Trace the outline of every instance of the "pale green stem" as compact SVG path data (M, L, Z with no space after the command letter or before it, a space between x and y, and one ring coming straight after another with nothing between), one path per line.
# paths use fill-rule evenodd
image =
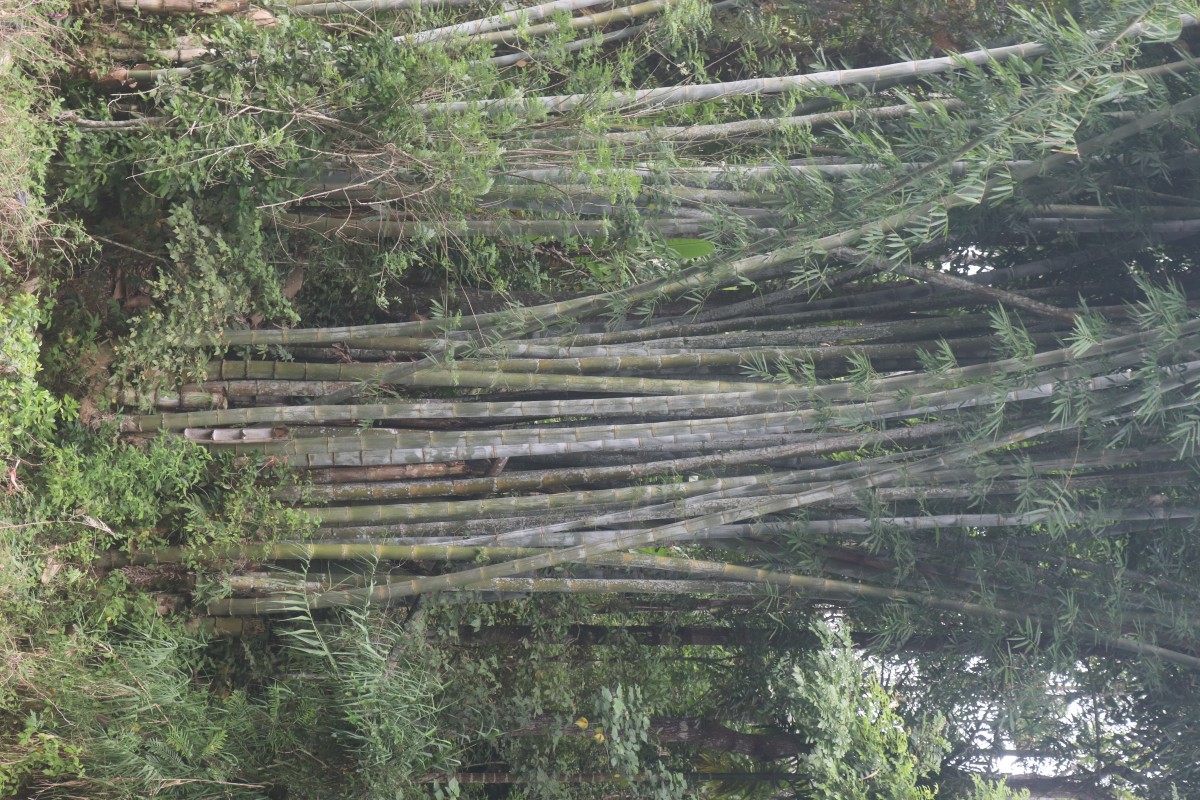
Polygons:
M508 11L485 18L410 34L406 34L393 37L398 44L421 44L463 37L472 37L483 33L539 20L560 12L570 12L602 4L609 0L554 0L540 4Z

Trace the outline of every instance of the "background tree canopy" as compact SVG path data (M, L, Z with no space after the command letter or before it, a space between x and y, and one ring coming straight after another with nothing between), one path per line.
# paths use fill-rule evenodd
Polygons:
M0 685L0 793L16 797L457 798L1177 798L1200 790L1194 721L1200 713L1195 485L1200 396L1194 246L1200 226L1196 3L1101 0L1035 8L1026 4L561 0L534 5L356 0L249 7L234 0L121 0L114 7L2 11L14 153L5 175L0 444L6 484L0 516L0 633L9 674Z

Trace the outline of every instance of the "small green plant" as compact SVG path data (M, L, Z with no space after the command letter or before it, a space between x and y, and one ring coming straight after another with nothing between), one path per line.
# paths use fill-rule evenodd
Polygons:
M15 464L35 443L50 441L58 419L73 417L76 409L73 401L57 398L38 383L40 345L36 330L43 320L43 315L34 296L28 293L18 293L0 307L0 460L5 468L15 469Z
M233 322L245 322L255 315L260 319L295 321L290 304L283 295L280 273L266 256L259 216L235 214L221 230L202 222L205 217L192 202L176 205L167 220L172 234L167 246L172 264L148 284L153 305L133 322L131 334L115 348L118 375L138 383L159 383L168 377L200 375L213 350L203 346L215 331Z

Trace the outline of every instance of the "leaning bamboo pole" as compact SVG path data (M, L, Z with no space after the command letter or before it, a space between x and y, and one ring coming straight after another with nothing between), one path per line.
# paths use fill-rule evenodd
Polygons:
M416 106L415 111L426 113L459 113L476 109L491 113L533 109L552 114L564 113L583 107L606 110L660 108L673 105L703 102L735 97L773 94L810 89L863 85L869 86L898 80L909 80L1017 57L1027 59L1039 57L1049 52L1047 47L1035 42L969 52L949 57L923 59L875 67L818 72L784 77L751 79L721 83L616 92L604 97L587 94L429 103Z
M538 36L552 35L562 30L580 31L598 28L612 23L627 22L662 12L672 4L673 0L644 0L646 1L602 12L578 16L565 20L562 24L550 23L520 27L510 30L496 31L469 36L469 41L475 42L516 44Z
M479 0L334 0L327 2L320 0L291 0L288 6L288 13L292 16L328 16L338 14L358 14L379 13L419 8L444 8L463 7L479 5Z
M519 50L517 52L489 58L488 62L498 67L522 66L524 62L547 57L560 51L565 53L576 52L592 47L601 47L605 45L638 37L649 31L652 27L649 22L637 25L630 25L605 33L599 37L591 36L568 43L560 48L549 48L535 51ZM740 5L742 0L725 0L725 2L714 4L713 9L734 7Z
M628 145L667 141L688 143L727 140L739 137L746 137L840 124L852 124L856 119L869 118L878 121L899 119L931 112L960 111L967 106L961 101L948 99L916 102L887 106L852 108L844 110L785 117L765 117L719 123L684 126L668 126L652 127L644 131L611 131L603 134L604 139L610 142Z
M583 560L595 555L686 540L694 532L716 525L734 523L775 513L795 510L833 497L871 488L891 485L909 476L936 469L956 466L963 459L1034 438L1061 426L1038 425L1010 433L994 441L964 444L933 456L831 483L788 496L757 501L748 507L685 520L627 535L614 541L563 549L446 575L418 578L365 592L331 592L312 599L310 605L315 608L329 607L350 603L384 603L400 598L451 587L463 588L491 578L512 576Z
M394 41L401 44L417 45L453 39L461 37L473 37L483 33L513 26L519 26L563 12L567 13L592 7L610 0L552 0L538 5L520 8L483 18L429 30L395 36Z
M280 224L344 238L367 237L371 240L382 238L407 238L424 237L435 231L442 235L483 236L542 236L563 239L613 238L619 235L614 224L607 220L567 219L557 220L527 219L493 220L462 220L454 222L395 219L384 217L362 217L350 213L284 213L275 218ZM646 228L662 236L696 236L706 233L709 226L704 222L683 218L648 218L641 222Z
M146 14L164 15L179 14L223 15L245 12L250 8L248 0L113 0L114 7L120 10Z

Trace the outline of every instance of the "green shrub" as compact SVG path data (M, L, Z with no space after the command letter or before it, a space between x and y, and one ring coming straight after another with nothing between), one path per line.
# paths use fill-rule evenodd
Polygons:
M10 467L37 443L49 441L53 434L57 419L74 417L75 407L73 402L56 398L38 383L40 343L35 329L44 321L35 296L28 293L18 293L4 305L0 305L0 461Z
M214 333L234 320L245 320L256 314L263 318L295 321L290 304L283 296L277 268L266 259L259 216L236 214L226 221L226 226L219 230L202 222L205 215L191 202L176 205L167 220L172 234L167 246L173 263L148 284L154 305L134 321L131 335L116 347L117 372L127 379L143 382L160 382L162 376L199 375L214 350L202 347Z

